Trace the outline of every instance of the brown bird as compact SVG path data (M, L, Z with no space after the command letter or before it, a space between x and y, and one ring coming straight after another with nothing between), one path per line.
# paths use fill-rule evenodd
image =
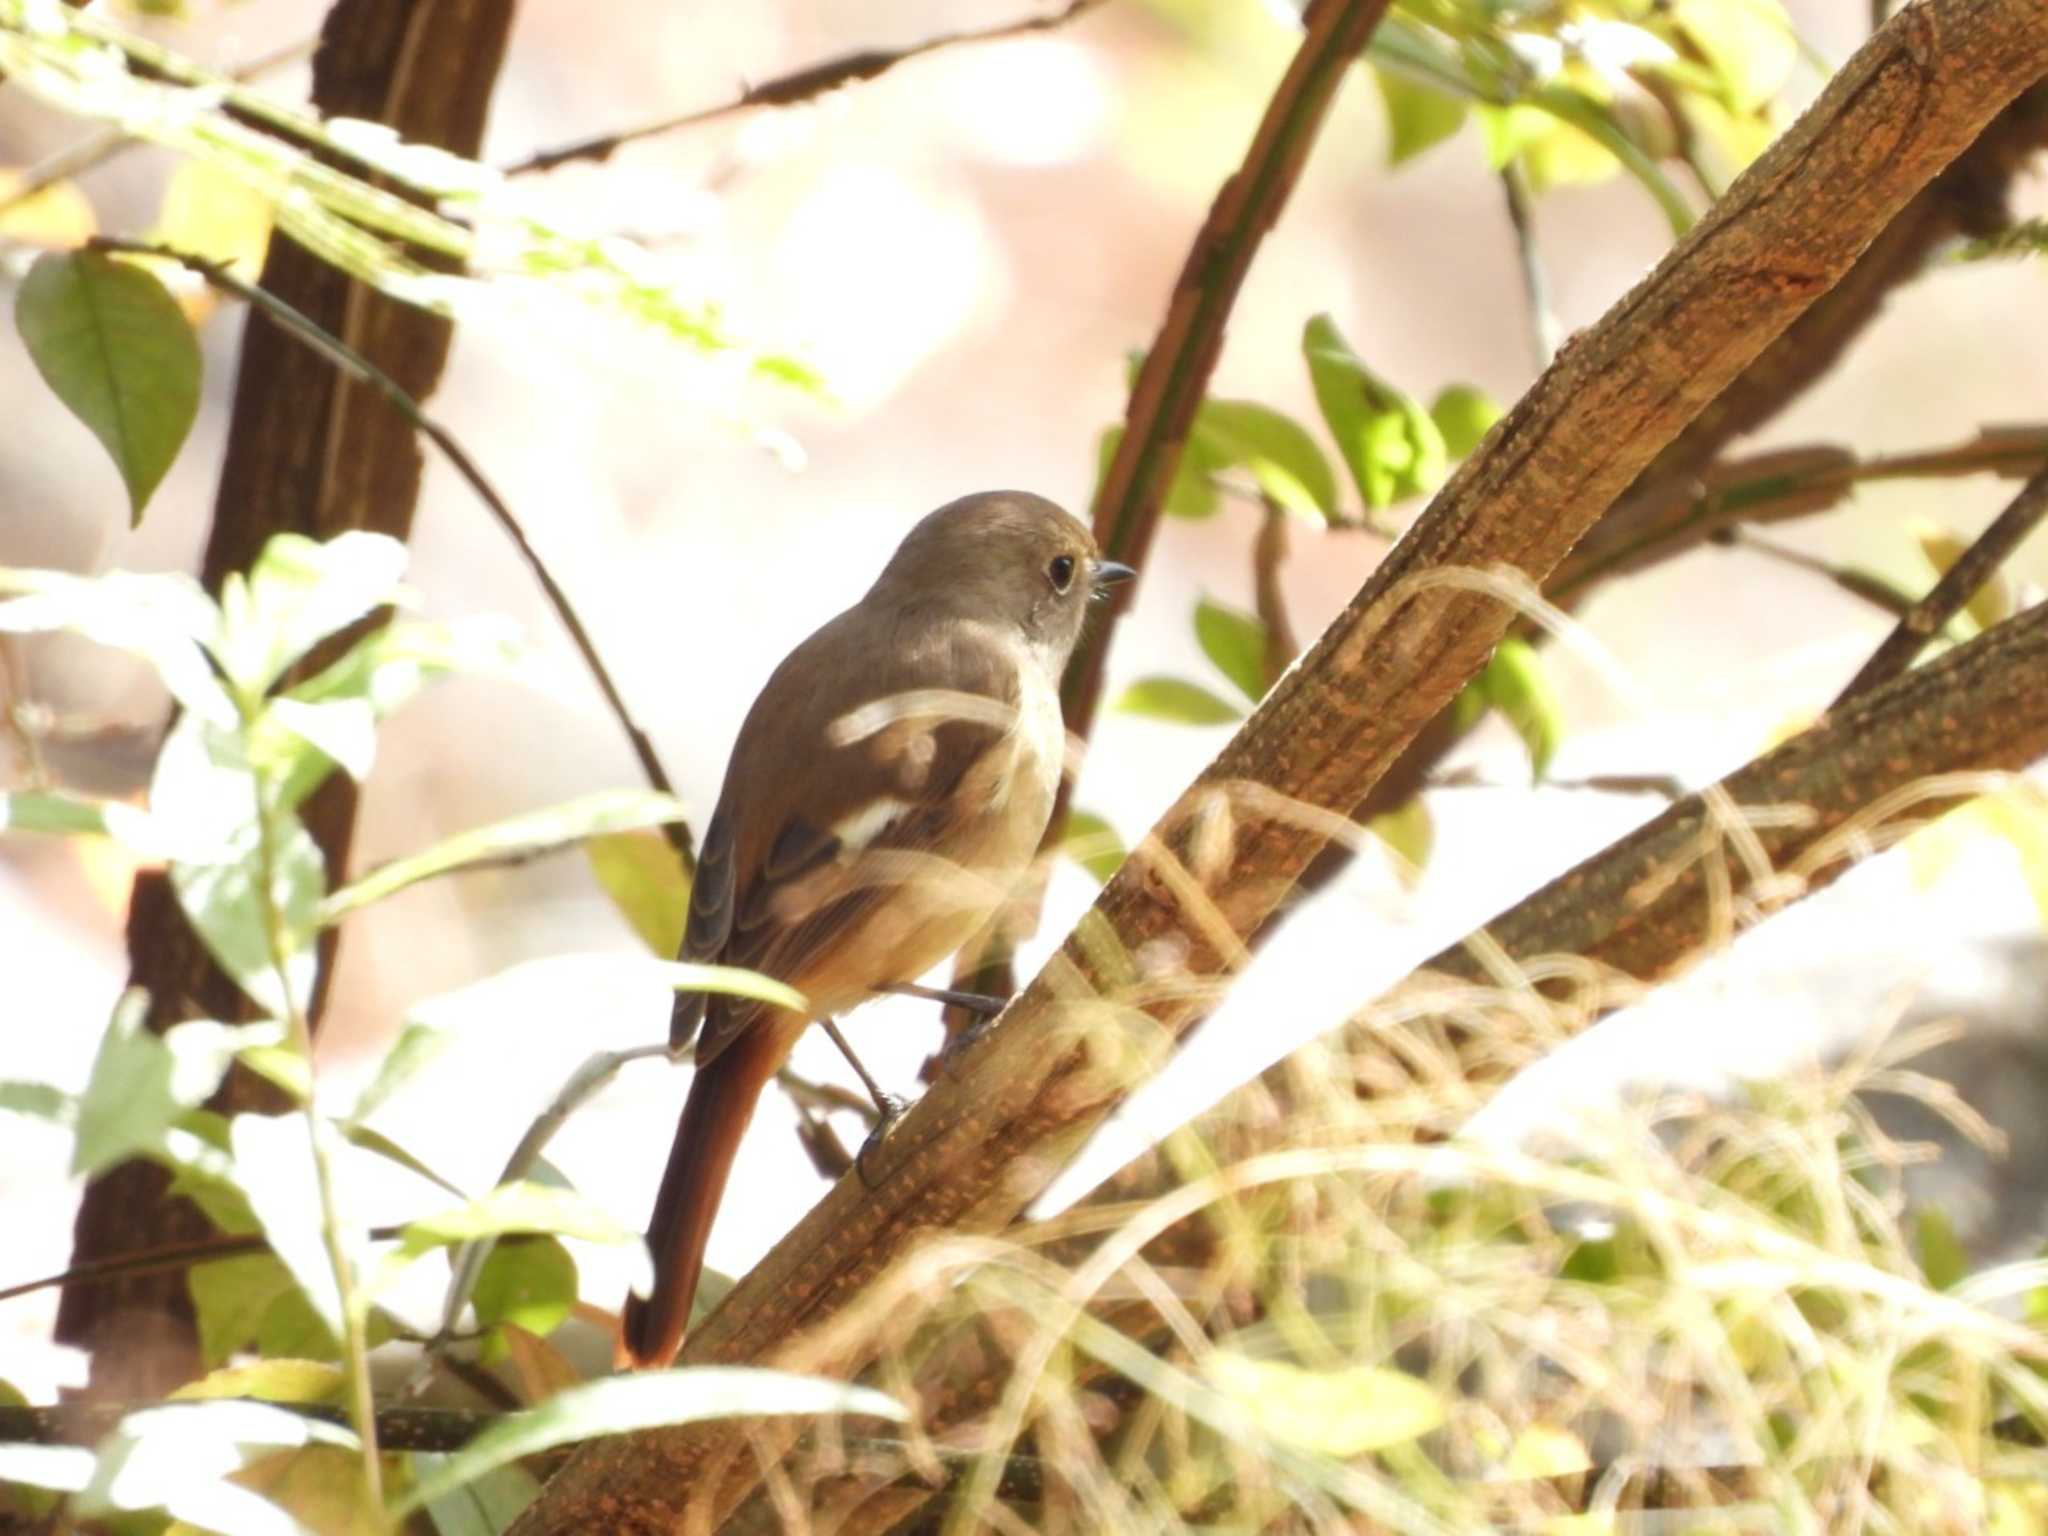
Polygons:
M647 1234L657 1277L650 1297L629 1296L623 1315L623 1350L640 1367L668 1363L686 1328L714 1215L759 1096L809 1024L849 1010L891 985L912 983L986 927L1031 861L1049 821L1066 754L1059 679L1080 636L1090 597L1134 573L1101 557L1087 528L1048 500L1018 491L967 496L928 515L910 531L865 597L803 641L775 670L742 724L701 850L680 958L748 968L792 985L810 1004L802 1013L723 994L679 992L671 1020L672 1049L696 1042L695 1070Z

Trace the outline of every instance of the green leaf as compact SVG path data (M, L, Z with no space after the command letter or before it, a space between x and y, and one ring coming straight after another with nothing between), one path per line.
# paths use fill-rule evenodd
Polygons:
M1428 412L1414 399L1372 374L1325 314L1310 318L1304 330L1303 349L1318 405L1366 505L1377 510L1409 497L1434 491L1446 472L1448 456L1443 435Z
M1442 435L1449 458L1454 462L1463 460L1475 449L1503 413L1501 407L1481 390L1469 385L1451 385L1441 391L1431 405L1430 414Z
M291 734L360 783L368 778L376 745L376 716L366 699L342 699L310 704L287 696L272 700L262 712L262 720ZM304 787L286 796L286 806L295 806L325 778L324 767Z
M1262 698L1267 688L1266 667L1268 640L1265 624L1255 615L1231 608L1204 597L1198 603L1194 620L1194 632L1204 654L1254 705Z
M1617 124L1610 106L1569 85L1553 84L1534 94L1530 103L1568 125L1614 158L1649 192L1665 215L1674 237L1683 237L1697 220L1693 209L1652 158ZM1562 179L1561 147L1575 142L1561 135L1552 135L1523 157L1531 172L1532 183L1539 186Z
M539 1480L517 1464L497 1467L455 1489L425 1500L425 1509L439 1536L501 1536L540 1492ZM436 1477L448 1458L444 1455L420 1453L407 1458L414 1482Z
M908 1417L899 1402L871 1389L770 1370L708 1366L613 1377L562 1393L539 1407L501 1420L426 1476L392 1505L394 1519L447 1494L490 1470L557 1445L657 1426L728 1416L850 1414L900 1421Z
M97 251L49 252L37 258L16 293L16 326L34 363L51 390L102 442L127 486L134 523L173 462L197 414L201 382L201 358L197 340L176 301L153 274Z
M601 834L645 828L682 818L683 806L674 797L642 791L604 791L457 834L419 853L388 863L335 892L319 909L318 920L323 927L350 913L416 883L482 862L527 858Z
M1185 724L1208 725L1235 722L1243 717L1243 710L1197 684L1173 677L1155 676L1134 681L1119 697L1114 707L1123 712Z
M1425 1381L1395 1370L1364 1366L1327 1371L1310 1371L1284 1361L1255 1359L1221 1348L1205 1360L1204 1375L1233 1399L1248 1418L1273 1439L1344 1460L1415 1440L1444 1423L1445 1409L1439 1394Z
M238 1057L244 1065L285 1092L295 1104L302 1104L311 1096L313 1085L312 1068L306 1058L288 1045L261 1045L245 1049Z
M296 816L280 810L272 818L274 835L266 841L253 811L248 820L235 830L216 863L177 862L170 865L169 880L190 923L222 967L264 1011L280 1016L307 1010L317 965L313 941L318 910L325 886L325 866L318 846ZM278 908L283 954L274 956L269 907ZM268 900L263 897L267 870Z
M401 1242L401 1254L408 1259L437 1248L515 1233L564 1235L598 1243L625 1243L637 1241L639 1235L619 1225L603 1208L572 1190L552 1188L528 1180L503 1185L466 1204L406 1224Z
M678 990L703 991L748 998L793 1011L806 1011L810 1005L801 993L786 984L744 968L687 962L660 962L651 967L666 984Z
M488 1329L507 1322L544 1338L567 1318L578 1297L578 1271L573 1257L560 1241L546 1236L512 1240L496 1244L484 1262L471 1297L479 1327Z
M119 800L94 800L58 791L19 791L0 794L0 831L22 831L45 835L74 836L106 836L144 858L161 859L185 856L195 850L177 829L164 824L141 808Z
M1563 711L1543 658L1528 641L1511 636L1503 640L1480 677L1488 702L1499 711L1521 738L1530 758L1532 778L1541 781L1564 734Z
M275 1452L318 1445L356 1448L350 1430L251 1399L173 1402L129 1414L101 1446L92 1483L79 1497L79 1512L90 1515L118 1509L162 1508L178 1520L221 1536L305 1536L306 1528L278 1505L227 1478Z
M1372 833L1399 857L1404 877L1413 879L1426 869L1434 843L1434 823L1427 805L1419 795L1394 810L1372 818L1368 824Z
M453 1037L448 1030L408 1020L397 1039L385 1054L373 1079L363 1090L349 1114L350 1121L360 1122L366 1120L420 1072L441 1056L452 1043Z
M341 1300L321 1224L319 1203L312 1195L318 1188L309 1124L299 1115L280 1117L246 1113L234 1116L229 1125L233 1181L244 1194L272 1251L282 1260L329 1334L338 1339L344 1335Z
M648 830L604 834L585 839L584 852L597 881L645 945L664 959L679 952L690 899L691 879L677 850L663 833Z
M515 633L506 620L495 616L479 616L448 623L405 620L388 623L362 638L337 661L288 691L289 697L311 703L348 699L366 699L379 719L386 716L416 695L426 682L450 673L499 673L508 671L521 655Z
M1929 1286L1938 1291L1949 1291L1969 1275L1972 1266L1967 1251L1943 1212L1932 1206L1923 1206L1915 1213L1915 1242L1923 1274Z
M1754 112L1765 106L1785 85L1799 57L1799 46L1789 17L1777 0L1673 0L1669 14L1707 60L1727 95L1729 107L1739 112Z
M1468 115L1469 99L1423 84L1381 67L1373 70L1381 95L1388 124L1388 157L1390 166L1397 166L1456 134Z
M280 1358L334 1360L340 1355L336 1338L310 1304L285 1264L273 1253L260 1251L194 1265L188 1272L187 1285L197 1320L202 1361L209 1367L220 1365L235 1354L252 1348Z
M176 830L181 844L177 859L197 863L226 860L232 847L255 834L257 787L239 732L186 713L175 722L159 748L149 791L150 814L158 825Z
M347 1375L332 1363L295 1358L274 1358L241 1366L213 1369L197 1381L181 1386L170 1395L172 1401L206 1401L222 1399L252 1399L289 1405L312 1404L340 1405L346 1400Z
M77 1102L72 1096L51 1085L35 1082L15 1080L0 1080L0 1111L43 1120L68 1128L75 1126L78 1111Z
M147 994L131 989L117 1005L78 1103L72 1172L87 1178L135 1154L166 1152L167 1134L185 1111L204 1102L212 1094L238 1051L282 1039L282 1028L271 1022L232 1027L203 1019L180 1024L159 1035L146 1028Z
M0 568L0 608L0 631L17 634L68 630L107 646L136 654L154 666L169 692L188 711L217 726L234 726L238 713L204 654L218 628L218 610L196 581L182 574L137 574L117 571L90 578L54 571Z
M294 533L277 533L266 544L246 576L230 572L221 591L222 626L216 653L229 677L251 698L265 694L283 672L316 644L398 597L408 552L402 543L382 534L351 530L322 543Z
M1207 461L1204 444L1191 434L1183 450L1163 505L1164 514L1178 519L1197 521L1211 517L1220 510L1221 500L1212 478L1216 466ZM1097 489L1106 478L1125 429L1120 424L1106 428L1098 441Z
M435 1171L421 1159L385 1134L370 1127L350 1120L336 1123L336 1130L350 1144L412 1173L458 1199L465 1200L469 1198L464 1190Z
M1305 428L1283 413L1249 400L1208 400L1199 408L1190 438L1196 463L1208 478L1229 469L1242 468L1249 472L1263 494L1283 509L1311 519L1326 520L1338 514L1337 481L1321 448Z
M1107 883L1128 855L1120 837L1105 819L1094 813L1079 809L1069 811L1061 846L1063 852L1076 861L1100 883Z

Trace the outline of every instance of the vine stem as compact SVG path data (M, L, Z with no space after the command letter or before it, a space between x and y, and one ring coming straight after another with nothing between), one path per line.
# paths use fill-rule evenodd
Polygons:
M322 1242L335 1281L343 1327L342 1341L352 1426L358 1436L365 1507L382 1526L384 1503L373 1391L369 1372L366 1306L357 1293L354 1268L345 1239L328 1139L318 1113L314 1089L314 1053L310 1023L295 993L287 961L292 947L284 912L277 898L278 856L274 798L260 773L252 776L255 796L260 877L258 899L271 966L277 977L289 1040L307 1069L307 1091L300 1099L319 1198ZM258 703L236 692L244 733L252 727Z

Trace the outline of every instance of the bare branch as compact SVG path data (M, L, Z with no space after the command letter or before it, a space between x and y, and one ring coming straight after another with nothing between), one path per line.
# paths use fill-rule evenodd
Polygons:
M622 145L701 125L751 108L795 105L843 87L879 77L905 61L961 45L993 41L1058 28L1100 4L1103 0L1072 0L1058 12L981 29L939 35L909 47L893 50L869 49L843 55L748 88L732 100L651 123L540 152L505 168L508 177L543 171L577 160L605 161Z
M1913 606L1837 698L1836 705L1905 671L1924 647L1961 610L2048 513L2048 469L2036 475L1956 561L1922 600Z

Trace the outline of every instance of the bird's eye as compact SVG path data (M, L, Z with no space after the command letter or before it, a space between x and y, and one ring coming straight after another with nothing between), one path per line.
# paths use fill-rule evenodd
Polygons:
M1053 558L1048 567L1047 574L1056 592L1064 593L1070 587L1075 571L1075 561L1071 556L1062 554Z

